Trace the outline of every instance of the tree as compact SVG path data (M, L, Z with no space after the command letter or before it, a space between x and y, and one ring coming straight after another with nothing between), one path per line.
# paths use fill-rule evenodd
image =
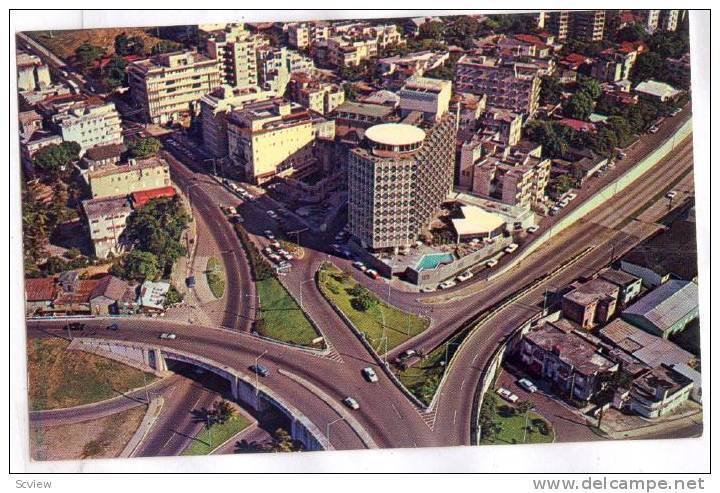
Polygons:
M145 48L143 39L139 36L128 37L126 33L123 32L115 37L114 44L114 48L115 54L121 57L131 55L139 55L141 56L145 54Z
M444 39L445 31L445 27L443 22L433 21L423 23L420 27L418 37L421 39L430 39L440 41Z
M497 406L497 401L494 394L490 393L486 393L478 416L481 438L487 440L493 439L497 434L496 427L494 426L496 423L495 418Z
M580 91L584 92L588 97L594 101L598 99L602 93L602 89L600 84L598 80L590 77L584 77L580 83Z
M351 304L354 309L364 312L370 309L377 304L377 298L366 288L358 284L349 290L348 293L353 297L351 300Z
M540 99L543 104L550 104L554 105L560 103L561 99L562 89L557 77L547 76L543 76L541 80Z
M144 138L139 138L130 142L128 146L128 150L131 156L137 159L152 156L158 153L162 146L161 142L154 137L142 137Z
M151 54L154 55L176 51L182 48L182 44L167 40L163 39L153 46L151 50Z
M165 296L164 305L166 307L174 305L183 301L184 295L178 291L176 287L171 284L169 289Z
M128 63L121 57L117 56L113 56L109 62L102 68L102 81L108 86L112 88L118 87L124 85L127 81L126 68Z
M623 42L629 42L644 41L648 36L647 32L645 28L642 24L635 23L624 27L616 32L616 41L620 43Z
M223 399L214 404L213 415L214 421L220 424L223 424L234 417L236 414L236 410L227 400Z
M650 79L655 79L664 80L666 72L665 63L661 56L657 53L652 52L648 53L644 53L638 56L635 64L632 70L632 80L636 83Z
M122 262L114 265L112 270L114 275L126 279L136 280L140 281L157 279L161 271L158 264L158 260L155 254L145 251L135 249L126 255Z
M542 152L544 157L551 158L561 158L566 154L569 147L568 136L569 128L558 123L537 120L529 122L526 128L526 133L529 139L535 142L541 143L543 146Z
M583 91L579 91L574 94L573 95L566 104L564 108L564 112L568 117L580 120L585 120L592 114L594 106L593 101L588 94Z
M90 67L93 63L105 55L105 50L101 47L93 45L86 41L75 49L75 55L76 59L81 66L86 69Z
M39 169L48 174L51 178L56 179L70 171L72 162L79 160L80 145L76 142L64 142L60 144L50 144L37 151L33 158L33 164Z

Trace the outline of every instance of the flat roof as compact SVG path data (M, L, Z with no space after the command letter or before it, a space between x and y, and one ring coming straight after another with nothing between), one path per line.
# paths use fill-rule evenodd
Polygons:
M461 211L464 217L452 219L452 223L458 235L462 236L469 235L480 235L489 233L503 226L505 222L503 218L497 214L486 211L479 207L473 206L461 206Z
M410 125L398 123L386 123L370 127L365 133L365 137L379 144L395 146L401 146L413 144L423 141L425 137L425 132L420 128Z

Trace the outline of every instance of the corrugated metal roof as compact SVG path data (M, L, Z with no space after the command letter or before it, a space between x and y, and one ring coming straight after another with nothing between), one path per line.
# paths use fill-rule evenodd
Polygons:
M691 281L670 280L655 289L623 312L625 314L643 317L663 331L669 328L684 317L698 306L698 292L697 285Z

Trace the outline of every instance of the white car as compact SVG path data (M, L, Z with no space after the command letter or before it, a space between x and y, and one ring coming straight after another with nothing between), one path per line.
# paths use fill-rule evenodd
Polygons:
M348 396L343 401L343 403L351 409L356 410L360 408L360 406L358 402L353 398Z
M274 219L276 219L278 217L274 210L268 210L267 213L267 215Z
M682 110L681 108L677 108L671 112L670 116L674 116L673 117L679 114Z
M659 126L655 125L649 128L648 132L654 134L658 132L659 130Z
M266 230L264 231L264 235L267 239L271 240L275 240L275 237L272 231L270 230Z
M439 284L439 289L449 289L457 285L457 283L453 280L448 280Z
M501 387L496 390L496 392L500 397L509 402L514 403L518 401L519 400L518 396L507 389Z
M174 333L161 333L159 337L161 339L168 339L173 340L177 338L177 335Z
M519 245L515 243L511 243L511 244L507 246L504 250L507 253L512 253L518 249L519 247Z
M357 268L357 269L362 271L367 270L367 269L363 262L359 261L356 261L352 263L353 267Z
M435 292L437 288L433 286L425 286L420 289L420 292L426 293Z
M486 267L491 268L495 267L499 262L497 259L491 259L486 262Z
M666 198L671 199L672 199L677 196L677 191L673 190L670 191L666 193Z
M562 208L566 207L569 203L569 200L566 198L557 203L557 206L561 208Z
M538 390L537 386L531 381L527 378L523 378L517 381L518 385L528 392L533 393L537 392Z
M362 370L363 377L368 381L372 383L378 382L378 377L374 370L370 367L367 367Z
M529 227L528 227L526 231L531 234L536 232L539 230L539 226L537 225L533 225Z
M457 281L459 282L463 282L472 278L474 274L470 271L465 271L457 277Z
M569 201L571 201L578 197L576 193L570 193L566 196L566 200Z
M617 153L617 158L621 160L626 158L627 156L627 154L625 152L619 151Z
M560 208L556 206L553 206L550 210L550 215L556 215L560 210Z
M294 258L295 257L291 254L286 252L281 254L282 258L287 261L292 261Z

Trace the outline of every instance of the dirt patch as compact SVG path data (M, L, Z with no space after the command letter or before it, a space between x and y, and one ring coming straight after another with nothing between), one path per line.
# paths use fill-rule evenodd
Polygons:
M33 460L69 460L117 457L121 452L139 426L146 412L146 406L139 406L127 411L102 418L69 425L41 426L30 426L30 440L31 456Z
M59 57L65 60L73 59L76 48L86 42L104 48L107 55L113 55L115 36L125 33L129 37L138 36L142 38L145 49L149 53L154 45L158 43L160 39L148 33L148 29L128 27L126 28L113 28L57 31L37 31L25 33L48 48Z

